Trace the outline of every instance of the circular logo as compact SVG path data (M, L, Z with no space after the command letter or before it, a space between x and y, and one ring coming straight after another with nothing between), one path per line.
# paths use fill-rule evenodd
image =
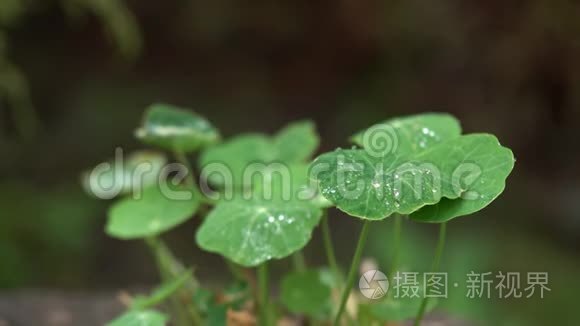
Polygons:
M371 127L364 132L363 137L363 147L368 154L374 157L383 157L389 154L396 152L398 147L398 137L396 129L392 125L386 124L380 124Z
M379 299L383 297L387 293L389 286L389 282L387 276L379 270L369 270L363 274L359 280L359 288L361 292L366 298L371 299Z

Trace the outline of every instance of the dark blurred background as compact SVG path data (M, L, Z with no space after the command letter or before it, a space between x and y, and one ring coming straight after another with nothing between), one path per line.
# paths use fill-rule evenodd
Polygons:
M11 306L18 311L17 303L45 292L57 298L74 295L113 297L118 289L149 286L158 280L151 257L139 241L124 242L105 237L103 230L109 203L85 196L80 184L80 172L113 156L116 145L128 150L144 148L132 136L146 105L159 101L192 108L216 124L226 138L242 131L274 132L291 120L309 118L316 122L322 139L321 151L349 145L346 140L353 132L390 117L430 111L450 112L459 118L466 132L491 132L513 150L518 160L504 195L483 212L455 220L449 226L450 239L444 259L444 268L463 281L467 272L549 271L551 290L544 299L492 300L465 300L465 287L440 305L444 313L493 325L577 325L580 265L580 158L578 129L580 125L580 3L566 0L499 1L495 0L448 1L389 1L367 0L318 1L231 1L13 0L0 0L0 308L0 320ZM202 253L192 238L198 223L195 219L166 236L178 254L195 267L200 278L216 284L228 277L220 257ZM404 265L425 269L429 264L436 239L436 226L407 222L404 226ZM357 222L333 209L331 223L340 260L348 265L354 246ZM382 266L388 266L392 223L387 221L375 229L365 255L375 257ZM305 252L310 265L324 265L319 230ZM281 272L288 263L281 261L274 264Z

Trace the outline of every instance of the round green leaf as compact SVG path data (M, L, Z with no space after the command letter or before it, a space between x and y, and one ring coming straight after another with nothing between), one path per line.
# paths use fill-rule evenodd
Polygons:
M145 143L157 146L172 151L176 150L184 152L191 152L210 144L217 142L220 137L218 131L203 117L191 111L186 110L167 104L153 104L147 109L142 126L135 131L135 135Z
M118 150L116 159L99 164L94 168L82 174L82 183L85 191L89 194L102 199L110 199L120 195L127 194L137 190L142 189L157 183L163 168L167 162L167 158L163 153L152 151L137 151L130 154L124 159L122 151Z
M428 113L398 118L391 119L373 126L357 133L350 138L352 142L370 151L377 151L384 150L386 154L393 153L399 154L412 153L417 153L436 145L447 140L455 138L461 135L461 127L459 121L451 115L443 113Z
M194 196L192 192L180 187L174 188L166 187L161 185L148 188L143 191L141 198L132 197L123 199L113 205L109 211L109 216L106 231L112 237L123 239L131 239L142 238L159 234L168 230L184 222L193 216L199 205L199 200Z
M290 124L273 137L260 134L243 134L221 144L205 149L200 158L200 166L204 169L212 170L212 165L218 164L228 170L231 177L224 178L220 173L210 175L210 181L214 184L221 186L232 183L234 187L249 186L248 182L244 182L244 172L251 170L269 169L272 163L288 164L303 163L312 155L318 145L318 139L312 122L305 121Z
M318 147L319 143L319 138L316 132L315 126L312 121L298 121L290 124L276 134L273 140L273 145L277 150L278 154L276 159L283 162L303 162L311 157Z
M293 273L286 275L282 281L281 286L281 293L280 298L283 304L293 313L304 314L312 316L316 316L321 314L329 307L330 301L331 289L329 285L324 283L319 272L311 270L303 272Z
M320 172L314 176L319 182L321 193L340 209L353 216L368 219L379 220L396 213L408 215L424 206L438 203L443 197L451 199L476 200L489 202L497 197L505 187L505 180L513 168L514 159L510 150L501 146L494 136L483 134L475 134L455 138L441 143L421 152L401 154L394 153L378 157L362 149L346 150L339 150L321 155L313 163L311 168Z
M310 239L313 228L318 224L321 216L321 210L313 205L299 201L280 201L250 200L235 199L237 200L220 202L207 216L196 234L196 240L199 246L205 250L218 253L238 264L249 267L258 265L268 260L283 258L304 247Z
M122 315L116 319L112 321L107 324L109 326L162 326L166 325L168 321L168 317L165 315L156 311L150 310L144 310L140 311L130 311Z
M246 168L254 163L269 163L275 160L276 152L271 143L268 137L260 134L246 134L235 137L231 140L215 146L210 147L203 152L200 157L200 164L203 170L210 164L216 164L223 165L231 174L232 180L223 179L221 174L210 174L210 181L214 184L223 186L230 183L237 188L243 185L243 175Z
M466 162L474 167L473 171L467 171L467 173L471 173L477 177L473 178L468 177L468 182L462 185L460 197L451 197L443 198L437 204L424 207L408 216L415 221L439 223L447 221L457 217L472 214L486 207L500 195L505 190L505 182L514 167L515 159L512 151L507 148L500 146L498 141L492 136L484 137L473 137L471 145L465 146L462 149L469 152L463 153Z

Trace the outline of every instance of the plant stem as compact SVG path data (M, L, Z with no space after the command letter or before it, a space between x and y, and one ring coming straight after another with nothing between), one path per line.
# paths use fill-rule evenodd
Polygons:
M367 239L369 228L371 221L365 220L363 227L359 236L358 242L350 268L347 278L347 281L343 290L338 312L334 321L335 326L339 325L340 320L342 314L344 310L353 284L359 267L361 258L365 244Z
M397 270L399 264L400 254L401 240L402 230L402 216L398 214L394 216L393 242L393 256L392 260L391 269L389 273L389 276L392 280Z
M436 272L439 268L440 262L441 257L444 249L446 236L446 222L440 224L439 236L436 250L433 262L432 261L431 270L432 272ZM424 296L418 313L413 326L419 326L424 316L425 312L429 299L424 292L423 294Z
M269 304L268 306L269 298L269 288L268 271L268 267L266 261L259 266L257 271L258 273L259 300L260 318L260 326L269 326L270 323L269 318Z
M180 164L184 165L187 171L186 182L187 185L197 190L197 188L195 184L194 173L191 165L185 153L179 150L174 150L174 155L177 160Z
M186 269L178 262L164 242L156 236L144 239L150 248L156 260L162 281L167 282L179 277ZM191 324L192 322L197 325L202 323L199 313L195 307L191 305L187 305L181 302L179 293L175 293L170 299L172 309L177 318L177 324L186 326ZM187 290L188 296L194 292L198 285L197 281L193 275L191 274Z
M306 269L306 264L304 255L302 251L302 250L295 252L292 256L293 263L295 271L298 272L304 272Z
M173 151L175 157L177 161L185 167L187 171L186 180L186 185L191 188L194 196L204 203L212 206L217 203L203 194L198 187L195 180L194 174L195 174L191 164L189 160L184 152L177 149Z
M326 209L323 214L322 221L322 228L323 240L327 258L329 265L334 276L336 282L341 282L342 278L342 275L339 269L333 247L331 235L328 220L328 215Z

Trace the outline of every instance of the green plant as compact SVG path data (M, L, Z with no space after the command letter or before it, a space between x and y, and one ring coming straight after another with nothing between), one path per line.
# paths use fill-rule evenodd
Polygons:
M404 320L416 316L416 326L420 323L424 313L435 306L436 301L418 300L396 300L390 295L378 302L369 304L363 300L352 299L359 308L357 315L344 313L359 266L369 229L372 224L391 216L395 217L395 249L400 246L402 215L414 221L440 224L440 236L431 270L437 270L443 252L447 222L456 217L473 213L485 207L501 194L514 163L512 151L500 145L494 136L484 134L462 135L458 120L446 114L426 114L391 120L376 125L353 136L354 147L322 154L311 162L319 142L313 123L306 121L294 122L272 136L260 134L244 134L221 143L218 131L205 119L189 111L157 103L149 108L136 136L145 143L170 151L181 164L174 170L176 179L163 167L164 155L149 152L136 154L116 163L122 167L111 173L112 163L106 163L84 177L86 188L102 198L125 194L110 210L106 230L109 235L121 239L143 239L153 253L164 285L148 296L135 297L129 305L128 312L111 323L115 325L163 325L170 317L153 309L161 303L168 302L172 320L178 325L224 325L228 309L240 313L247 322L257 318L261 325L273 325L285 311L308 317L314 324L334 319L334 324L371 324L382 321ZM176 258L161 238L162 233L176 227L195 215L205 215L195 237L201 249L223 256L235 280L235 287L225 290L220 301ZM345 279L336 261L326 210L332 206L364 221L349 271ZM329 269L315 269L308 267L301 252L310 240L313 231L320 223ZM291 258L295 268L281 282L279 303L270 299L269 260ZM189 159L190 154L199 150L200 188L195 181ZM114 188L114 192L94 192L95 185ZM391 275L397 268L396 258L391 267ZM248 268L256 268L255 274L248 273ZM249 302L254 302L257 308L255 313Z

